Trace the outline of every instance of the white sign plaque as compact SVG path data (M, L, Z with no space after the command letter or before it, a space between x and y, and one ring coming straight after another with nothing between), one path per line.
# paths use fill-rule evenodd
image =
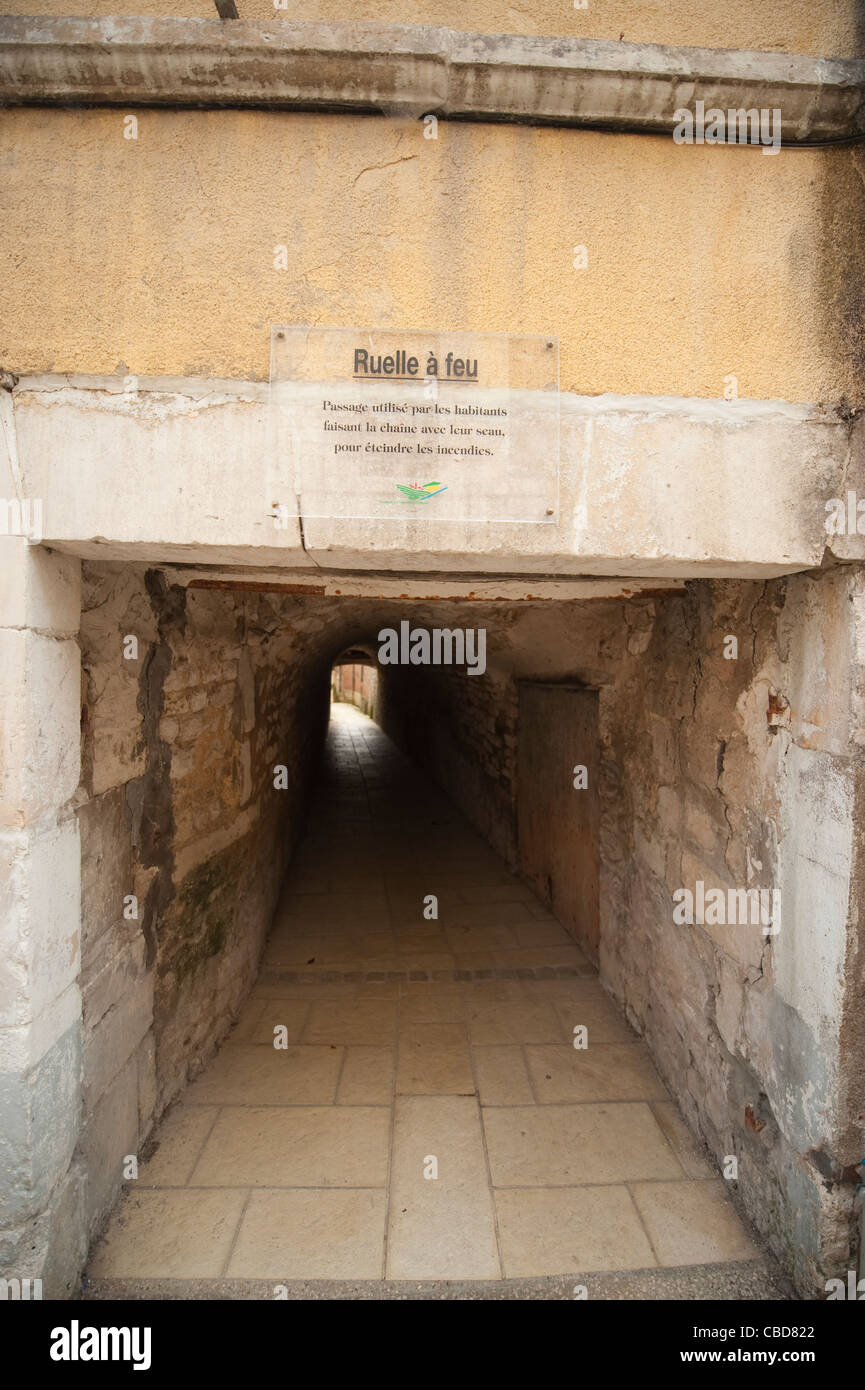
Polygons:
M434 521L548 523L557 520L559 500L559 340L536 336L284 326L272 330L271 373L272 448L270 487L283 515Z

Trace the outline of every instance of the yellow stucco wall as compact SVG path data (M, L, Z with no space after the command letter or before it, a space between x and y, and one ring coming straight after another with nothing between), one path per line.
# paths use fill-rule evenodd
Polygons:
M263 112L138 112L138 140L124 139L124 112L33 109L0 112L0 282L4 284L0 334L0 365L16 371L210 375L267 379L270 324L292 322L558 334L562 340L562 387L579 393L626 392L720 397L727 373L737 375L741 397L830 402L861 395L862 224L865 187L862 152L675 146L670 138L440 122L437 141L424 139L422 125L378 118ZM274 247L289 246L289 269L274 269ZM589 268L573 269L573 247L588 247Z
M636 42L763 50L830 56L862 56L865 22L857 0L767 0L755 5L752 0L698 0L589 0L586 9L576 10L572 0L527 0L510 5L494 0L358 0L286 0L285 10L275 10L273 0L236 0L240 17L249 20L275 19L371 22L445 26L473 32L579 36ZM216 17L214 0L3 0L2 13L101 16L116 14Z

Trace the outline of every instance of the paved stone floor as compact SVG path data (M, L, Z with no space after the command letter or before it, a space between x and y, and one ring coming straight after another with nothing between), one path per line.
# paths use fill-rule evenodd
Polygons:
M692 1142L645 1049L598 983L596 973L554 918L369 719L347 705L334 706L324 772L306 836L291 867L258 981L228 1041L158 1128L153 1153L122 1198L87 1271L92 1280L515 1280L583 1272L640 1271L730 1265L731 1287L746 1262L761 1260L717 1176ZM438 898L438 920L424 920L423 903L430 893ZM588 1029L587 1049L573 1048L574 1028ZM273 1046L279 1026L287 1047Z

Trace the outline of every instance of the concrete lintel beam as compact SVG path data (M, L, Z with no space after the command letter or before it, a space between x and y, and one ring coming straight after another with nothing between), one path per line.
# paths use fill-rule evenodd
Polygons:
M465 600L496 603L563 601L637 597L644 592L654 593L685 589L685 580L657 578L651 579L545 578L460 576L321 572L312 578L305 572L294 576L285 570L274 570L181 568L172 570L171 581L187 588L282 593L292 596L383 598L423 602Z
M554 578L665 579L769 576L818 567L829 545L845 539L844 559L861 559L865 536L828 537L827 509L850 491L865 495L859 451L851 447L851 423L819 408L781 402L697 400L657 397L561 397L560 515L551 524L415 521L292 514L294 481L270 439L266 391L256 384L191 383L187 394L168 381L166 390L105 390L42 377L21 380L13 393L17 470L0 458L0 496L40 499L41 538L49 547L82 557L305 572L289 582L318 587L335 575L361 571L506 578L534 584ZM479 468L474 487L479 500L497 479Z
M703 101L707 109L780 109L783 140L792 143L846 138L865 131L865 61L616 42L605 40L466 34L439 27L342 23L245 22L198 19L119 17L100 19L0 17L0 103L199 107L244 107L369 112L411 116L434 113L442 118L560 124L671 133L676 109Z

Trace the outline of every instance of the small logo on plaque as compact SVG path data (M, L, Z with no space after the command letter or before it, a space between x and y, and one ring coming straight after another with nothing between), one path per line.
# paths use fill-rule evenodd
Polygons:
M389 503L423 503L447 489L446 485L436 481L432 481L420 485L416 482L395 485L403 495L400 499L388 498L382 500Z

